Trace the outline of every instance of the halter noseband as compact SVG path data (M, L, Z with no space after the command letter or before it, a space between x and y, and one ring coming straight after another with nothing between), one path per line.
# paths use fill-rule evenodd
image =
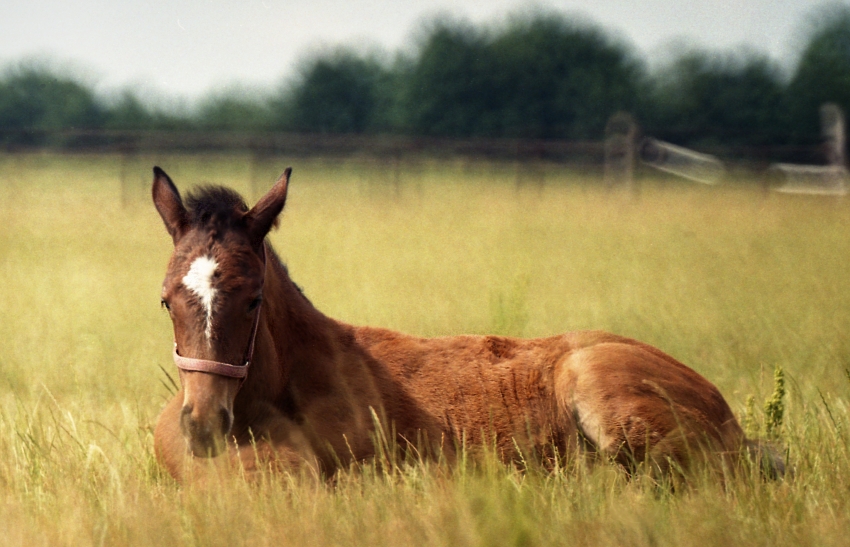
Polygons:
M262 306L262 300L257 307L250 335L249 343L242 364L238 365L209 360L184 357L178 354L176 340L174 344L173 359L177 368L186 371L204 372L232 378L240 379L240 388L246 377L253 357ZM264 275L266 261L265 242L261 246Z

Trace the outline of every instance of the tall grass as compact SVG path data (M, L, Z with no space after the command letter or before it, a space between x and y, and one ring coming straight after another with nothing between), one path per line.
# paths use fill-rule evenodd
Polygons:
M120 184L120 157L0 156L0 518L3 545L278 545L283 544L568 545L844 545L850 522L850 416L850 339L850 288L846 281L850 242L850 208L847 202L800 196L766 196L742 183L719 188L690 187L671 180L646 180L638 201L599 189L595 181L548 165L545 185L517 185L515 169L491 163L419 162L400 172L360 162L297 160L282 226L270 238L309 298L328 315L353 323L381 325L427 336L476 331L538 337L574 329L601 328L645 340L676 356L716 383L751 430L774 436L788 448L795 474L786 481L763 482L753 470L721 484L705 479L674 495L626 478L614 466L574 463L550 473L536 469L520 472L488 458L465 460L452 470L427 462L376 463L339 475L332 486L297 476L275 476L251 485L233 476L203 488L177 486L155 463L151 427L169 393L161 367L170 370L170 321L159 308L159 289L171 243L147 197L150 165L159 162L183 189L202 180L224 182L254 199L259 195L246 159L238 156L140 158L137 177ZM776 369L783 370L786 392L780 421L770 409ZM271 183L277 172L260 173Z

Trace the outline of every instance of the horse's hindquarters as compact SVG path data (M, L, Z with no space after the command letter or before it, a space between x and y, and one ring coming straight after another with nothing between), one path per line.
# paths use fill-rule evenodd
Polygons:
M559 407L574 417L579 435L591 443L595 449L629 467L648 461L661 468L668 468L671 464L686 470L694 460L705 456L738 453L744 440L744 435L729 407L715 386L694 371L658 350L649 346L624 339L592 345L571 352L557 373L556 384Z

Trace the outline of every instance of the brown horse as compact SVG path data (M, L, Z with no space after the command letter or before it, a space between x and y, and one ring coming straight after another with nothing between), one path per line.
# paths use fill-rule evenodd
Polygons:
M153 200L175 245L162 288L162 305L169 310L174 329L174 355L182 387L160 415L154 434L157 459L179 481L212 457L246 470L311 468L328 477L342 466L375 456L378 433L418 454L452 459L458 446L491 446L506 461L587 451L612 458L630 469L647 461L654 470L688 469L696 458L730 463L750 444L717 387L683 364L648 344L602 332L577 332L531 340L491 336L459 336L425 339L378 328L350 326L321 314L301 292L265 239L285 204L290 168L251 210L237 194L222 187L207 187L189 195L184 203L175 185L161 169L154 167Z

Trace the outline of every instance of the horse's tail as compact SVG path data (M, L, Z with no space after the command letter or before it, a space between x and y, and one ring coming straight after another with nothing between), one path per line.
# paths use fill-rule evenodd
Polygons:
M781 448L772 443L758 439L744 439L744 449L749 460L752 464L757 465L761 473L765 478L773 480L780 479L786 476L786 461Z

